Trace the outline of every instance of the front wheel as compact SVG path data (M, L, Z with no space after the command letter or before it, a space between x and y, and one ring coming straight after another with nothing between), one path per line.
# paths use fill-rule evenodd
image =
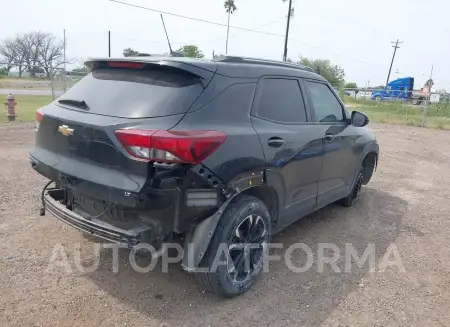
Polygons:
M357 200L362 187L363 181L363 169L361 169L358 173L356 177L355 182L352 189L350 193L347 197L342 199L341 202L344 206L349 207L353 206L356 202Z
M222 297L232 297L245 292L252 286L262 271L263 263L266 253L267 245L270 241L270 216L267 208L263 202L257 198L247 195L241 195L231 202L225 210L218 224L201 264L201 268L205 269L209 272L199 272L198 276L206 290Z

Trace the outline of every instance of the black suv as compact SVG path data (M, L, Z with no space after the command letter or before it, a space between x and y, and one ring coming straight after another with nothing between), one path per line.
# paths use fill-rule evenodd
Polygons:
M368 117L355 111L350 115L328 82L309 68L283 62L237 57L222 57L212 60L163 57L113 58L91 59L85 63L92 71L57 100L37 111L36 145L29 152L32 168L51 180L42 191L43 215L47 210L57 218L82 231L129 248L135 248L145 243L158 250L176 238L184 242L183 269L197 273L207 289L221 296L230 297L246 291L261 272L267 246L272 235L312 212L338 200L348 207L354 203L362 184L368 183L377 164L379 147L372 132L367 127ZM225 244L225 264L199 272L199 268L210 268L214 265L218 251Z

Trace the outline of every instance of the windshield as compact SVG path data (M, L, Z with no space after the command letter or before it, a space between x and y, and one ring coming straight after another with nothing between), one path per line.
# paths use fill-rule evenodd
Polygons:
M151 65L142 69L118 69L104 68L96 69L77 83L58 99L60 104L68 109L77 110L75 106L64 106L64 103L82 101L89 104L89 113L128 118L136 118L157 117L185 113L201 93L203 89L200 78L192 74L176 68Z

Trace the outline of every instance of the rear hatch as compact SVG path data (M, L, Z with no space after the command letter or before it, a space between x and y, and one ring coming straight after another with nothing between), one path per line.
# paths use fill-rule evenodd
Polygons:
M60 181L72 189L78 189L95 194L97 198L109 201L114 196L113 192L140 192L147 179L150 169L148 160L140 160L129 153L119 141L114 133L118 130L139 130L166 131L177 124L204 90L213 76L214 72L182 63L170 62L96 61L91 63L93 70L57 100L37 112L38 123L35 146L30 152L31 159L35 166L39 164L39 172L51 179ZM104 185L112 189L105 192Z

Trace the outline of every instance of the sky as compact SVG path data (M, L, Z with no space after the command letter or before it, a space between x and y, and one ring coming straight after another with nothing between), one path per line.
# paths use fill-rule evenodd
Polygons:
M344 68L346 81L356 82L360 86L377 86L385 83L393 51L391 42L399 39L403 42L397 52L390 79L411 76L415 78L415 88L420 88L430 76L431 66L434 65L433 76L436 89L450 89L450 44L448 35L450 31L450 3L444 0L380 0L374 1L352 0L294 0L295 16L291 21L288 49L288 57L295 61L301 56L317 59L328 59ZM65 28L67 41L67 58L73 62L72 67L78 66L88 57L108 56L108 31L111 31L111 44L112 56L122 57L122 49L129 47L145 53L163 53L169 51L159 13L135 8L104 0L15 0L7 3L7 12L0 20L0 40L22 33L37 30L54 33L62 39ZM281 35L273 36L238 30L231 28L228 54L282 60L288 3L281 0L234 0L238 10L231 16L230 25ZM172 16L163 15L173 49L188 44L196 44L207 57L212 57L213 50L217 54L225 54L226 27L203 23ZM227 16L221 0L120 0L129 3L163 11L226 24Z

